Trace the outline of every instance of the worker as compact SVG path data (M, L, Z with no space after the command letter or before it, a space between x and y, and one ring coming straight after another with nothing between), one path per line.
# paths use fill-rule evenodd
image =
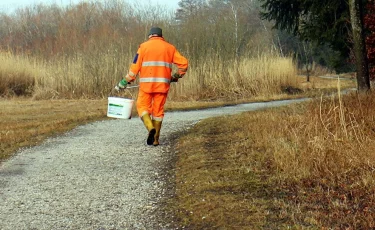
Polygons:
M139 72L139 91L136 105L138 114L145 126L148 132L146 143L149 145L158 146L161 127L164 116L164 105L166 101L171 82L176 82L186 74L188 67L188 60L178 52L174 46L163 39L162 29L158 27L152 27L150 30L147 41L141 44L126 76L120 81L116 87L118 89L125 89L128 83L134 82ZM177 72L172 75L172 66L174 63L177 67Z

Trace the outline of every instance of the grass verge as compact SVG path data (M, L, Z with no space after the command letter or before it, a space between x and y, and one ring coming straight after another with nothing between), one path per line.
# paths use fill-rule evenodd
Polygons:
M0 115L2 118L0 121L1 130L0 131L0 161L9 157L20 148L36 145L48 137L68 131L78 125L83 124L104 118L106 111L106 102L103 100L81 100L77 101L71 100L58 100L34 101L27 99L16 99L6 100L2 99L0 103L1 108Z
M375 225L375 173L374 152L375 146L373 141L375 121L374 103L372 99L375 95L352 95L341 98L333 98L317 99L309 103L262 111L244 113L239 115L203 120L179 140L176 149L177 158L176 169L176 195L172 202L177 213L179 223L187 229L372 229Z

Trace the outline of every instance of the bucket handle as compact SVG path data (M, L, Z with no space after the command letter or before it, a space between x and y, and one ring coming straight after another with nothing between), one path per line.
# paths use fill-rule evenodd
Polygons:
M130 90L131 89L135 88L139 88L139 85L135 85L133 86L129 86L122 90L117 91L115 88L112 88L112 89L109 94L108 96L110 97L113 96L122 96L121 93L122 92L126 92L131 95L130 96L133 100L133 95Z

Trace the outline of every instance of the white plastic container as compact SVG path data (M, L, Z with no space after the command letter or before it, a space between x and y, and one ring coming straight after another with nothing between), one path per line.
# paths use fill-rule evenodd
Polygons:
M107 115L108 117L126 119L131 119L132 107L134 103L134 100L130 99L123 98L117 97L108 97L108 106Z

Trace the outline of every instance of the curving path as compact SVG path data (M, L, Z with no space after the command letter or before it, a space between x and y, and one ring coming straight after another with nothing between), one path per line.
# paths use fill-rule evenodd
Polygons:
M145 145L145 139L146 131L138 117L128 120L115 119L97 122L79 127L59 137L49 139L39 146L23 150L7 161L2 163L0 167L0 230L53 229L93 229L98 230L121 229L173 229L173 223L167 223L161 218L163 214L159 206L167 196L173 193L169 181L172 177L168 173L168 167L173 167L171 144L167 142L173 139L173 135L190 127L202 119L217 116L227 115L270 107L280 106L303 101L308 99L245 104L212 109L183 112L177 112L167 113L163 124L161 140L162 145L155 147Z

